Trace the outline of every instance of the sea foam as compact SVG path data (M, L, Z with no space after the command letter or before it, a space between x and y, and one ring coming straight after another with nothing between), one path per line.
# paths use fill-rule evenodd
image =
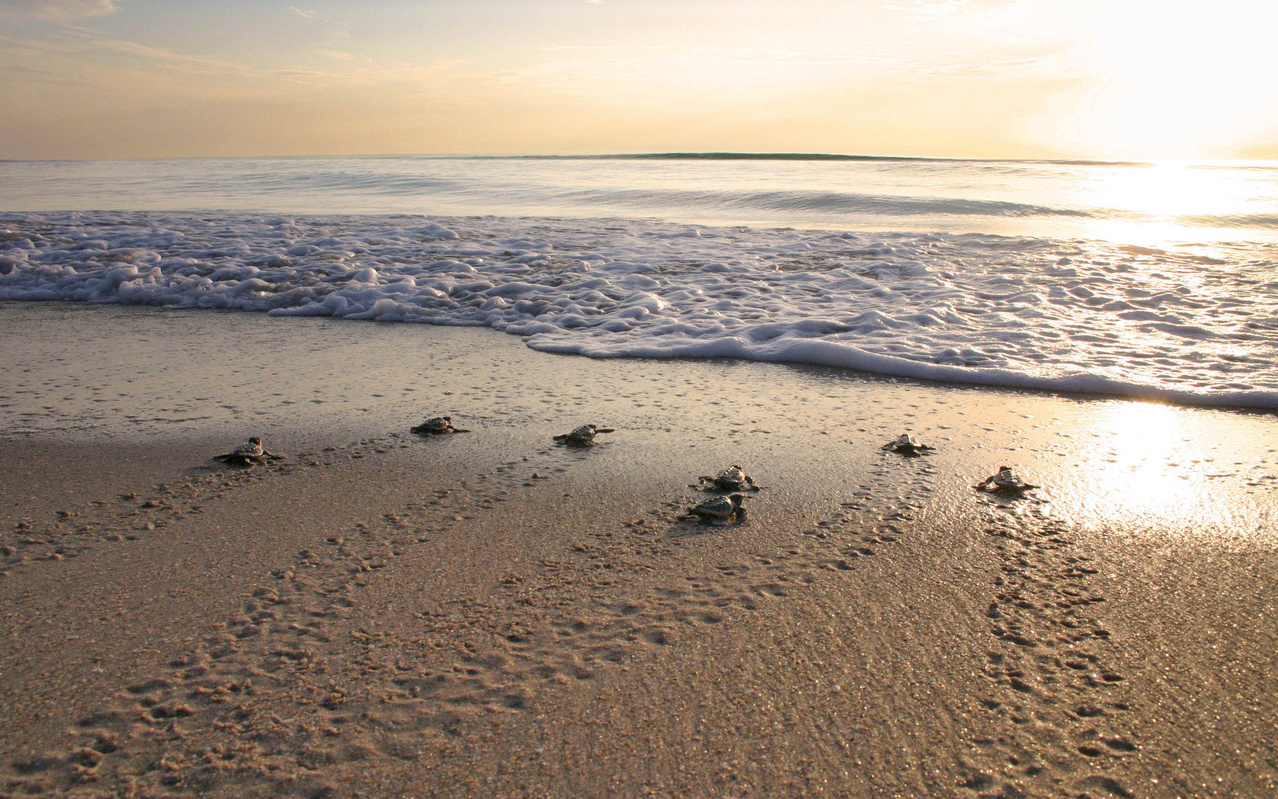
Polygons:
M867 234L744 227L713 227L644 221L350 216L205 215L104 213L0 214L0 300L58 300L224 309L376 321L485 326L521 336L535 349L597 357L724 357L823 365L942 382L1119 395L1205 405L1278 409L1278 277L1271 251L1256 246L1164 249L1075 240L966 234Z

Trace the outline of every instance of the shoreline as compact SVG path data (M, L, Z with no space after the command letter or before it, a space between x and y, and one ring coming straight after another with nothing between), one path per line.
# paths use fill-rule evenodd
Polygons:
M1130 247L1106 240L851 233L694 226L661 222L479 217L130 214L116 211L76 221L36 215L13 221L0 266L0 296L13 301L60 300L263 312L280 316L491 327L522 337L535 350L596 357L731 358L821 365L897 377L1005 388L1096 394L1197 406L1278 409L1272 341L1264 334L1273 304L1263 294L1241 306L1235 299L1268 280L1263 246L1184 244L1166 248ZM1188 295L1206 268L1214 288L1191 301Z
M271 796L872 795L986 796L1017 789L1036 796L1262 796L1274 791L1278 697L1259 689L1278 676L1275 544L1273 418L1260 415L923 385L760 363L599 361L540 354L495 331L317 323L332 331L252 316L202 321L114 307L73 312L28 308L20 321L96 332L108 341L157 342L191 356L155 364L147 350L105 346L78 371L14 351L15 391L33 390L33 406L56 405L45 428L7 441L0 459L3 498L4 714L0 735L0 794ZM762 486L745 524L708 527L680 521L698 476L740 461ZM1049 489L1019 503L990 501L970 487L1004 461ZM290 459L250 470L219 468L208 459L253 433ZM556 447L549 437L587 420L618 429L591 451ZM407 433L408 426L443 412L474 432L429 440ZM906 460L878 448L908 429L938 450ZM1138 446L1127 436L1152 412L1156 424ZM26 399L9 400L0 413L27 420Z

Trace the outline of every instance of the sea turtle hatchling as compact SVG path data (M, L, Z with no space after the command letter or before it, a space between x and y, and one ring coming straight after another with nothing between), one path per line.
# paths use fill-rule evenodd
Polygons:
M444 416L442 417L434 417L426 420L419 425L410 428L410 432L422 435L443 435L453 433L460 433L469 432L469 430L454 427L451 416Z
M699 485L705 490L734 491L759 491L761 487L757 486L749 475L745 473L741 466L733 465L712 476L702 476L698 478Z
M592 424L587 424L578 427L566 434L553 436L554 440L566 445L584 447L593 445L596 434L616 432L611 428L602 428Z
M906 456L917 456L934 448L929 445L924 444L911 434L905 433L894 440L886 444L881 449L892 452Z
M695 520L707 523L718 521L725 521L734 520L738 522L743 521L746 515L746 510L741 502L748 497L740 493L734 493L726 496L719 496L708 499L692 507L681 518Z
M1026 483L1008 466L999 466L999 472L987 478L976 486L977 490L985 491L990 493L1019 494L1039 487Z
M238 446L231 452L213 457L214 459L225 463L241 465L250 465L264 463L268 460L278 460L284 457L264 450L260 437L253 436L249 438L247 443Z

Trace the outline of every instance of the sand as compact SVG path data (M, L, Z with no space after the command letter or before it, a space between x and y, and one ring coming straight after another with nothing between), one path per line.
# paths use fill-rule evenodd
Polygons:
M16 796L1049 796L1271 796L1278 792L1277 421L1272 415L1171 408L1115 400L952 388L817 369L720 361L598 361L541 354L495 331L49 304L0 304L8 368L0 384L0 624L0 794ZM740 462L761 486L742 524L702 525L679 518L697 500L696 478ZM1044 488L1019 499L985 496L971 487L1005 462ZM252 434L288 459L245 469L211 460ZM558 447L550 437L586 421L617 428L589 450ZM881 451L881 444L909 429L937 448L912 460ZM426 417L446 413L472 432L428 439L407 432Z

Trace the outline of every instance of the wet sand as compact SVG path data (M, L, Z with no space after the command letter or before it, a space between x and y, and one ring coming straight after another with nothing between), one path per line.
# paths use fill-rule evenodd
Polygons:
M595 361L530 352L518 339L490 331L61 305L0 304L9 368L0 386L0 572L0 794L76 796L1272 796L1278 789L1278 555L1278 421L1271 416L907 383L826 370L731 362ZM703 494L692 483L737 462L761 485L743 524L701 525L679 518ZM971 487L1005 462L1044 488L1016 501L985 496ZM210 458L256 433L289 459L247 469L224 467ZM617 428L589 450L558 447L550 437L586 421ZM450 414L471 433L424 439L407 429L433 414ZM937 447L922 458L902 458L879 447L907 429Z

